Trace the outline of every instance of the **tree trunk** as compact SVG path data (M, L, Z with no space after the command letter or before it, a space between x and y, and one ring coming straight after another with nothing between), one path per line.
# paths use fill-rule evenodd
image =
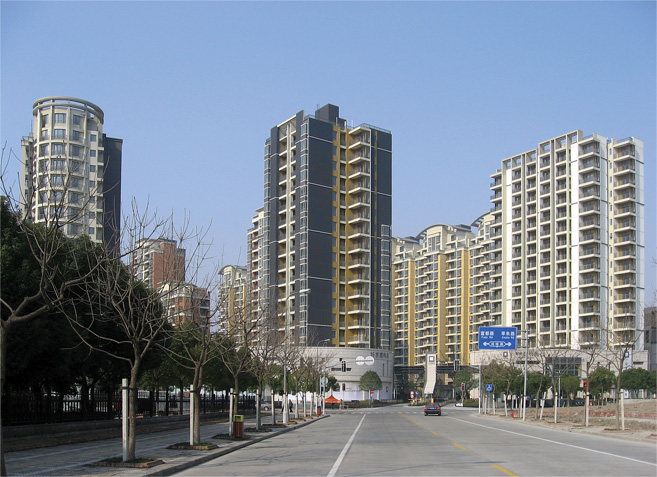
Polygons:
M136 360L132 366L129 384L128 434L127 461L134 461L136 458L136 419L138 399L138 390L137 386L140 364L140 360Z
M258 391L256 401L256 430L260 431L261 421L261 398L263 390L263 387L262 382L258 382ZM273 413L273 408L272 411Z
M194 411L191 416L192 422L192 438L190 444L193 445L200 445L200 390L198 386L194 386L194 390L190 392L190 405ZM195 401L192 407L191 405L191 400Z

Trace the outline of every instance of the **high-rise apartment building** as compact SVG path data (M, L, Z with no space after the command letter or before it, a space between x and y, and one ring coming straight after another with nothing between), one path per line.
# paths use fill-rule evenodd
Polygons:
M210 301L210 295L207 289L198 287L186 281L186 253L185 249L178 247L175 240L161 238L157 239L144 239L139 241L132 257L132 265L137 278L145 283L150 288L159 292L169 321L176 327L187 321L192 321L207 326L211 316Z
M251 264L251 272L256 270L261 303L274 303L278 313L280 330L296 336L301 344L312 345L322 342L341 347L389 349L391 328L390 302L392 185L392 136L390 132L367 124L351 127L340 117L338 106L326 105L316 111L315 115L306 115L303 111L274 127L265 144L264 206L254 238L259 240L256 268Z
M444 363L472 364L478 349L479 326L513 326L526 333L530 348L610 348L630 344L638 351L644 348L644 269L645 265L644 232L643 143L634 137L620 140L575 131L538 144L537 148L503 160L501 169L492 175L492 210L482 215L470 226L431 226L415 237L394 240L393 285L395 338L393 350L397 375L416 372L427 354L434 354Z
M140 241L133 254L132 258L135 271L138 278L146 283L150 288L155 289L166 282L173 283L180 283L185 281L185 267L186 253L185 249L178 247L175 240L161 238L159 239L145 239Z
M440 362L452 362L456 360L468 365L468 353L462 351L469 348L469 294L470 248L475 238L470 226L461 225L455 226L436 224L422 231L416 238L394 239L393 278L394 288L393 292L395 336L394 354L396 367L423 366L426 354L436 355Z
M248 292L249 284L247 267L231 265L226 265L219 272L219 283L217 299L218 299L219 323L222 329L233 333L238 339L242 339L240 329L250 333L255 333L258 322L253 320L252 310L249 302L250 298Z
M491 325L514 326L528 331L529 347L562 347L566 348L605 347L632 344L642 350L643 344L636 334L643 326L645 248L644 241L644 161L642 141L632 137L620 140L611 139L595 134L584 136L581 131L575 131L540 143L537 148L503 160L501 169L492 175L492 221L490 225L490 249L488 258L490 267L489 314L485 321Z
M33 106L33 132L21 140L22 160L21 199L27 217L37 223L58 217L66 222L64 233L71 237L86 233L95 242L105 244L112 251L117 250L120 232L121 212L121 180L122 140L108 137L103 133L104 113L99 107L87 101L69 97L46 97L36 101Z

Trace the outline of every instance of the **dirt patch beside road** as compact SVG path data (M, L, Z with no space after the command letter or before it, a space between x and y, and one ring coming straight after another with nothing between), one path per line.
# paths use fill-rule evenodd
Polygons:
M535 417L540 415L540 407L537 414L535 408L527 409L527 422L532 424L553 427L574 432L584 432L643 440L652 440L657 441L657 400L634 400L625 402L625 430L616 430L616 403L599 406L589 406L589 427L585 427L585 410L583 406L558 408L558 423L554 424L554 408L544 408L542 420ZM522 413L514 409L514 418L519 419ZM497 415L503 417L503 411L498 408ZM509 411L509 419L512 411Z

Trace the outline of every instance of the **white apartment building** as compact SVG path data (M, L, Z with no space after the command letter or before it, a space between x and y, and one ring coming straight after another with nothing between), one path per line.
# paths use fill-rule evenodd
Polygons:
M21 199L27 217L37 223L57 219L65 225L64 233L69 236L87 234L94 242L104 243L112 250L117 250L120 231L120 220L122 140L109 138L103 133L104 113L99 107L87 101L75 98L55 96L39 99L33 105L33 132L21 140L22 160Z
M643 349L642 340L638 339L638 331L643 329L645 247L644 232L644 181L643 142L635 138L611 139L595 134L584 136L581 131L575 131L540 143L537 148L503 160L501 169L491 175L492 204L488 259L490 270L488 323L528 330L529 347L561 347L566 348L609 347L636 342L635 349ZM478 309L479 320L484 320L484 306Z

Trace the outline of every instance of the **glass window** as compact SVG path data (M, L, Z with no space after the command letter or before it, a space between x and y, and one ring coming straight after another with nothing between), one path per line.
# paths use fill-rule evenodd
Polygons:
M66 161L62 159L53 159L52 162L52 169L55 170L63 170L65 169Z
M64 139L65 137L65 129L54 129L53 134L53 138L58 139Z
M90 153L90 157L96 157L96 150L91 150Z
M49 145L45 144L47 145L41 145L40 148L39 155L40 157L47 156L49 153Z
M93 143L97 141L97 135L95 134L91 134L90 137L90 141Z
M81 135L80 131L73 130L72 133L72 140L79 141L81 140Z
M41 126L42 128L48 126L49 122L49 115L47 114L43 114L41 117Z
M64 113L55 113L54 116L54 122L57 123L65 124L66 122L66 114Z
M81 125L82 121L82 117L78 115L73 115L73 124L76 125Z
M53 155L64 155L65 153L65 148L64 144L53 144L52 147L52 151Z
M78 146L72 146L72 156L75 157L79 157L80 155L80 147Z
M89 171L91 172L95 172L96 170L96 166L94 165L90 165L89 167Z

